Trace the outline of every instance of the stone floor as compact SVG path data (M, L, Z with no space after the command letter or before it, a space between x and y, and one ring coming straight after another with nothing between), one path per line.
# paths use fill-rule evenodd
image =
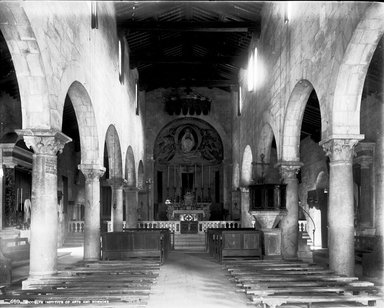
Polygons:
M153 286L147 307L150 308L171 308L175 307L192 308L219 308L232 307L241 308L250 307L245 294L236 292L234 283L229 280L228 272L222 269L221 265L204 252L175 250L170 252L168 258L161 268L157 283ZM62 248L58 250L58 268L61 269L68 265L82 260L83 254L83 247L77 247L75 248ZM14 270L13 281L18 285L22 279L27 278L29 268L25 265ZM383 285L374 281L377 285L381 286Z
M250 306L246 304L248 301L244 293L236 293L234 284L228 280L227 273L222 268L221 264L217 263L205 253L182 251L172 251L164 265L162 265L157 284L152 289L152 293L149 300L148 308L178 307L189 308L217 308L234 307L241 308Z

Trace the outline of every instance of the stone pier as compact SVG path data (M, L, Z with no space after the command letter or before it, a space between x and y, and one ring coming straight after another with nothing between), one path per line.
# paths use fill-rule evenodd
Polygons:
M354 265L355 261L354 254L354 209L353 186L353 175L352 164L355 144L363 137L359 135L352 138L331 138L320 143L330 160L329 200L328 216L329 238L329 265L330 269L341 275L354 276Z
M30 251L30 262L29 277L27 281L23 281L23 288L27 288L31 281L56 273L57 267L58 213L57 190L57 154L62 151L66 143L71 142L70 138L58 131L54 130L17 130L17 133L24 138L25 144L33 149L32 177L31 216Z
M84 215L85 220L84 233L84 261L95 261L100 259L100 177L102 177L105 171L105 168L98 165L86 164L80 164L79 168L85 176L85 211Z

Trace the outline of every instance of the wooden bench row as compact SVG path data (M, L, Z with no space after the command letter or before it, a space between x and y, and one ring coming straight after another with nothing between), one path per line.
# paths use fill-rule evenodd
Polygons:
M104 233L101 235L102 243L101 247L103 260L124 260L132 258L151 258L158 259L162 263L166 260L171 246L170 229L124 229L124 232L114 232Z
M241 292L245 292L253 304L266 308L286 307L286 305L304 305L311 308L320 307L359 307L370 306L383 307L383 294L370 282L359 281L357 277L345 277L337 275L326 269L320 266L297 261L257 260L231 260L223 264L224 268L229 271L231 279L235 282Z
M60 269L56 275L40 279L34 284L30 282L28 290L5 290L0 296L0 305L19 304L24 307L33 306L70 306L111 307L127 306L132 307L145 307L147 303L152 286L156 282L158 275L160 266L159 262L154 261L135 259L136 260L116 261L81 262L67 268Z
M208 228L206 234L206 249L210 256L221 262L228 257L256 257L262 260L262 236L261 232L251 228L233 229L214 229Z
M30 246L28 238L23 238L1 239L0 237L0 283L10 284L12 280L12 268L23 265L27 264L29 258L30 250Z

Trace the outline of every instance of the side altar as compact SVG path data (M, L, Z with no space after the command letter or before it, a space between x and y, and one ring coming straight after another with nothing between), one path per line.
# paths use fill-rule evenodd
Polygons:
M209 220L210 216L210 210L211 202L196 202L192 193L187 192L184 197L184 200L178 203L174 202L174 203L170 202L170 201L166 203L167 207L167 217L169 221L205 221Z

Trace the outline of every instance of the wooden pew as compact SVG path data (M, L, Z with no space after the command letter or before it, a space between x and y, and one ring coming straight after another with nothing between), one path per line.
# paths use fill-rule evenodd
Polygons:
M57 274L40 279L33 284L31 283L28 290L17 290L11 289L0 295L0 306L5 305L10 303L14 305L20 304L24 307L78 306L101 307L145 307L147 303L151 289L158 276L160 266L159 262L147 259L141 264L139 260L134 259L123 261L108 261L86 262L82 261L77 264L60 268Z
M207 229L207 249L210 255L221 262L226 258L239 257L256 257L262 260L262 236L261 232L251 228L244 228L240 229Z
M241 288L239 291L245 293L251 301L251 303L265 308L288 307L291 305L295 305L311 307L360 307L373 306L382 307L384 298L379 288L374 287L373 283L369 282L359 281L357 277L346 277L337 275L328 270L317 265L301 263L303 262L268 260L246 260L238 258L239 263L234 260L224 263L224 268L226 268L235 282L237 286Z
M30 245L27 238L23 238L1 239L0 237L0 283L4 283L9 284L12 280L12 268L23 265L27 264L29 257L30 249Z
M124 232L111 232L102 234L102 260L125 260L131 258L153 258L158 259L162 264L166 259L171 246L170 237L170 233L169 229L124 229Z

